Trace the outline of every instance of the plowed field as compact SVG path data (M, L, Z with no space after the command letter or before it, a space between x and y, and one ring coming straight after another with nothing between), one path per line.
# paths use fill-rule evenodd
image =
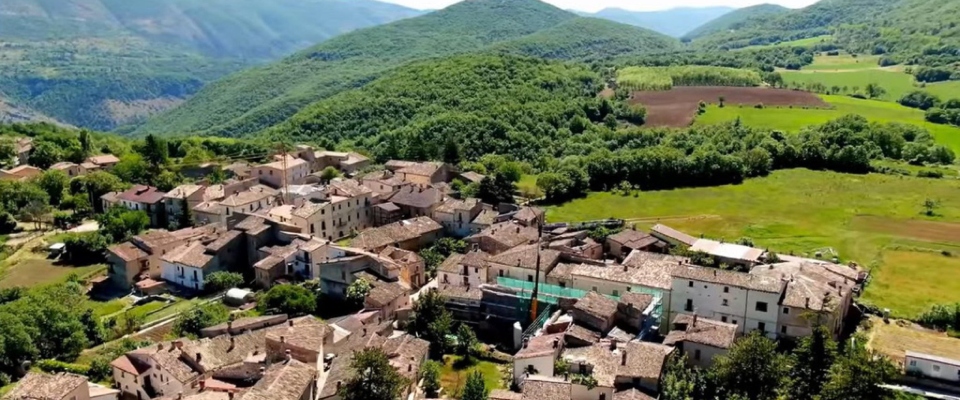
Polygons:
M787 106L825 108L830 105L814 94L795 90L751 87L724 87L708 86L706 87L676 87L667 91L640 91L633 94L632 102L642 104L647 110L646 126L659 126L680 127L689 126L693 122L700 100L709 103L717 103L722 95L727 106L748 106L753 107L760 103L766 106L783 107Z

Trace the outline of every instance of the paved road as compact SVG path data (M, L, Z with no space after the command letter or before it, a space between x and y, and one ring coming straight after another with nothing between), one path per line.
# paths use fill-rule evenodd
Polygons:
M960 398L954 395L941 392L932 391L928 389L923 389L914 387L899 385L879 385L882 387L887 389L899 391L913 394L935 399L946 400L960 400Z

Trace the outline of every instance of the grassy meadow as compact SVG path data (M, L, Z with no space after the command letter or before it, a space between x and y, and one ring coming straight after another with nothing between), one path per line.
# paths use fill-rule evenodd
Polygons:
M822 95L821 97L834 107L829 109L773 108L734 107L730 106L721 108L716 105L710 105L705 113L697 117L695 124L712 124L730 121L739 117L743 123L749 126L794 132L806 126L819 124L849 114L859 114L871 121L908 123L921 126L929 131L937 140L960 154L960 127L930 123L925 120L923 111L902 106L896 103L872 100L864 100L841 95Z
M773 44L749 46L735 50L752 50L776 47L802 47L811 46L822 43L828 42L832 40L832 35L823 35L814 37L783 42Z
M911 317L937 303L960 301L960 280L943 278L956 275L960 268L960 184L956 179L927 179L876 174L856 175L797 169L776 172L765 178L752 179L738 185L645 192L638 192L637 197L608 193L592 193L584 198L548 208L547 219L551 221L574 221L604 218L623 218L643 229L658 223L663 223L691 234L733 240L744 236L752 238L759 246L785 253L813 255L817 250L829 255L832 248L844 262L854 261L872 269L873 278L862 299L892 310L896 316ZM936 217L924 217L922 203L928 198L940 201Z

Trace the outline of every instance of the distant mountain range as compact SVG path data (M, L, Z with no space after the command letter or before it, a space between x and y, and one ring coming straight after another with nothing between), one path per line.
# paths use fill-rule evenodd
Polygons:
M725 31L736 30L760 20L780 15L788 12L790 9L778 5L770 4L762 4L743 8L727 13L701 25L692 30L685 33L683 37L687 39L694 39L711 34Z
M136 130L137 134L154 133L158 134L191 133L224 136L244 136L258 132L283 122L310 104L348 90L361 87L393 69L412 61L471 52L493 52L537 56L541 58L586 61L602 59L627 54L642 54L680 49L681 43L676 39L645 29L596 18L584 18L536 0L466 0L439 11L339 36L274 63L241 71L209 85L185 103L150 120Z
M423 12L391 4L367 0L1 0L0 8L0 92L5 94L4 110L18 110L17 116L39 113L69 124L98 129L111 129L119 125L139 121L156 112L180 103L208 82L247 66L272 60L346 32L419 15Z
M699 27L736 9L731 7L704 7L700 8L688 7L681 7L660 11L642 12L632 11L616 8L607 8L595 13L576 12L580 15L597 17L652 30L670 36L678 38Z

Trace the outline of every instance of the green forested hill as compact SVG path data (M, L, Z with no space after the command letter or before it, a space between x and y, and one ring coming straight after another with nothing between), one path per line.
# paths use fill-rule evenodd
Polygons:
M774 4L762 4L754 6L746 7L729 12L707 22L687 32L682 36L686 39L695 39L707 35L719 32L734 30L738 30L745 26L750 25L754 21L758 21L764 18L769 18L776 15L788 12L790 9Z
M521 38L493 46L494 49L513 53L540 57L542 58L587 61L634 53L654 53L680 49L680 43L674 39L646 29L596 18L582 17L567 21L555 26Z
M69 124L99 129L111 129L115 126L140 120L153 113L174 106L208 82L248 65L277 58L344 32L415 15L422 12L370 0L113 0L2 0L0 4L0 89L14 106L35 110Z
M580 17L536 0L467 0L437 12L343 35L301 52L276 63L239 72L210 85L180 107L152 119L138 129L136 133L194 133L233 136L248 134L278 124L309 104L348 89L359 87L386 72L407 62L432 57L493 49L538 55L553 54L558 58L589 59L591 43L626 43L636 46L625 50L639 52L665 45L669 40L653 33L601 20L577 21ZM551 48L539 43L535 46L524 46L524 37L553 27L560 36L548 38ZM589 37L591 33L577 32L569 28L578 26L590 29L592 33L611 34L613 38ZM567 21L578 25L559 26ZM517 45L508 42L519 39Z
M718 6L719 7L682 7L659 11L642 12L626 10L618 8L606 8L594 14L586 13L579 13L583 15L606 19L651 30L674 37L680 37L693 29L730 12L735 8Z

